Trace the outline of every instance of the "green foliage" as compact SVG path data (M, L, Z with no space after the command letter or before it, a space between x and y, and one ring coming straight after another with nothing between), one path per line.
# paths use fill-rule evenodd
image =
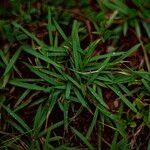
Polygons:
M92 5L85 0L80 2L63 0L49 1L48 0L43 3L39 3L35 0L29 2L22 0L12 0L9 7L10 13L4 15L5 9L1 10L0 13L4 18L0 23L1 40L6 42L6 44L2 44L0 52L0 91L0 124L1 122L0 132L3 136L0 139L0 149L22 149L23 145L27 149L48 149L69 150L86 148L91 149L101 149L101 143L106 144L111 150L120 149L129 149L133 146L141 148L142 142L137 140L138 144L134 141L142 131L145 128L150 128L150 109L149 105L150 91L150 80L149 43L150 34L149 13L149 1L137 0L132 1L133 8L123 0L97 0L98 12L94 11ZM129 41L120 44L120 40L131 37L130 30L134 36L135 42ZM108 127L111 131L107 141L104 135ZM141 59L138 66L134 66L135 59ZM15 17L12 21L5 19L5 15L9 17ZM94 144L92 141L93 135L98 140ZM83 116L84 111L88 114L88 119ZM136 56L143 50L142 57ZM122 49L127 43L129 48ZM84 125L77 121L84 120ZM72 143L72 139L80 144ZM148 141L148 136L146 135L145 140ZM82 126L86 126L82 132ZM40 5L38 9L36 5ZM137 137L134 137L134 132Z

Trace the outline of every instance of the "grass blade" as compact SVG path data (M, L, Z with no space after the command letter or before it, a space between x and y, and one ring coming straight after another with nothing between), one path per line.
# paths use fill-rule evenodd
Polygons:
M133 111L137 113L137 110L133 104L123 95L119 89L120 88L115 87L117 86L113 87L115 86L110 86L108 85L109 88L113 90L116 94L117 95L118 95L121 100Z
M21 52L21 48L19 48L15 53L8 63L4 73L3 76L5 76L13 67Z
M146 83L146 80L142 79L142 82L149 93L150 93L150 82L147 81Z
M80 89L81 89L81 88L80 84L76 81L70 76L66 74L65 76L67 77L69 81L71 81L74 85Z
M31 130L29 126L25 123L23 119L21 118L10 109L7 107L3 105L1 106L7 111L9 115L13 117L21 126L22 124L22 128L23 126L25 130L26 129L28 131L30 131Z
M71 127L72 131L77 135L84 144L86 144L86 146L87 146L89 150L94 150L94 147L88 142L87 138L84 137L80 132L75 129L76 128Z
M34 90L46 92L50 92L50 88L42 87L35 84L31 84L19 81L16 79L12 79L14 80L9 81L9 85L10 84L20 87L32 90Z
M53 19L55 26L56 27L58 31L64 39L66 41L68 41L68 38L67 37L59 25L56 21L57 20Z
M150 37L150 24L145 22L143 22L143 27L144 27L146 32L148 36L149 39Z
M39 45L43 47L44 45L45 47L45 45L42 40L41 42L36 36L25 29L20 25L15 22L13 22L14 27L21 29L24 33L32 39Z
M48 14L48 27L49 37L50 45L54 46L53 45L53 41L52 28L52 20L50 8L49 7Z
M84 99L80 93L77 89L74 89L75 95L77 96L78 100L83 106L89 110L90 110L90 109L87 103Z
M66 88L65 96L67 100L68 99L70 98L71 87L71 83L69 82L68 82Z
M93 118L93 119L89 128L86 135L86 137L88 140L91 135L95 125L96 125L96 122L98 118L98 112L99 112L98 108L96 108Z
M48 81L46 82L52 85L59 85L58 82L56 82L54 78L50 78L49 76L44 73L43 73L39 70L30 65L29 65L26 63L24 64L34 73L42 79L46 81Z
M73 53L73 57L75 65L76 70L79 70L79 67L81 63L81 60L79 52L78 52L80 48L80 42L78 34L78 26L79 26L77 22L78 21L74 21L73 25L72 34L72 41Z
M63 68L61 66L49 58L37 52L31 47L27 46L24 46L22 47L24 51L42 60L54 66L55 67Z
M107 104L103 101L103 100L92 88L88 86L89 91L96 99L100 104L106 108L108 108Z
M139 50L137 49L141 46L140 42L139 44L137 44L130 49L119 58L118 58L114 61L117 62L117 63L122 60L126 58L136 51Z

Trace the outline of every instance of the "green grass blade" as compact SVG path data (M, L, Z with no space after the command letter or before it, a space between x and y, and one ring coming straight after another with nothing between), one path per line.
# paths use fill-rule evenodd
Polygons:
M107 104L106 104L102 98L97 94L98 93L94 91L94 89L88 86L89 91L96 99L100 104L106 108L108 108Z
M122 84L118 84L119 86L128 96L132 96L133 95L131 91L125 86Z
M25 123L26 122L15 113L10 109L7 107L3 105L1 106L6 110L8 114L14 118L21 126L22 124L22 127L28 131L30 131L31 130L29 126Z
M139 23L137 19L135 21L135 29L138 39L141 39L141 31Z
M54 81L57 79L51 78L47 75L46 74L41 72L40 69L37 69L30 65L26 63L24 64L34 73L42 79L46 81L48 81L46 82L52 85L59 85L58 82Z
M59 95L61 91L56 91L58 92L55 92L51 95L50 95L48 99L49 105L48 115L50 115L57 101L58 97L58 95Z
M65 41L68 41L68 38L67 37L59 25L56 21L57 20L53 19L55 26L56 27L58 31L61 35Z
M76 89L74 89L75 95L77 96L78 100L83 106L89 110L90 110L90 109L86 101L82 96L78 90Z
M36 51L31 47L27 46L22 46L23 50L28 53L46 62L54 66L55 67L63 68L61 66L49 58L41 54Z
M48 107L43 107L40 105L34 118L33 128L34 136L37 137L41 128L44 123L44 122L46 119L46 118L48 111Z
M79 70L79 67L81 63L81 60L79 52L80 46L80 42L78 34L78 30L80 30L78 28L79 26L77 22L78 21L74 21L72 31L72 41L73 53L73 57L75 65L76 70Z
M21 48L19 48L15 53L8 63L7 66L3 75L4 76L12 69L19 56L21 52Z
M9 64L8 63L8 61L5 55L7 54L4 54L3 50L0 49L0 56L5 65Z
M70 82L68 82L66 86L66 90L65 95L66 99L69 99L70 97L71 90L72 86Z
M101 63L99 68L95 74L91 76L91 77L88 82L88 83L92 83L97 77L102 70L108 65L110 58L109 57L105 60L103 60L105 61Z
M89 62L93 62L98 61L102 59L110 58L124 55L126 53L124 52L109 52L109 53L101 55L97 55L92 57Z
M96 125L96 122L98 118L98 114L99 112L98 108L96 108L93 118L93 119L87 132L86 137L88 140L91 135L95 125Z
M13 22L14 27L21 29L24 33L32 39L39 45L43 47L44 46L46 45L42 42L44 41L39 40L36 36L25 29L20 25L15 22Z
M8 120L8 123L18 131L23 134L25 133L23 127L22 127L18 124L12 121L13 120Z
M68 80L72 82L74 85L80 89L81 89L81 88L80 84L76 81L70 76L66 74L65 76L66 76Z
M53 41L52 28L52 20L50 8L48 10L48 27L49 37L50 45L54 46L53 45Z
M77 135L84 144L86 144L86 146L87 146L89 150L94 150L94 147L88 142L87 138L83 136L80 132L75 129L76 128L71 127L72 131Z
M147 81L146 83L146 80L142 79L142 82L149 93L150 93L150 82Z
M145 22L143 22L143 27L144 27L146 32L148 36L149 39L150 37L150 24Z
M110 150L117 150L118 149L117 144L117 140L119 133L118 135L118 131L116 131L113 138L111 145Z
M63 126L64 121L63 123L63 121L60 121L51 125L47 128L40 132L42 133L39 134L39 138L45 135L49 130L53 130L62 126Z
M28 89L26 90L25 90L18 100L15 104L15 106L16 108L29 93L31 91Z
M138 50L138 49L141 45L142 44L137 44L131 48L125 53L120 57L115 60L115 62L118 62L128 57L133 53Z
M42 87L35 84L32 84L19 81L16 79L12 79L14 80L10 80L9 83L10 84L20 87L27 89L41 91L46 92L50 92L50 88Z
M133 104L122 94L118 87L114 86L110 86L108 85L109 88L113 90L116 94L117 95L118 95L121 100L133 111L137 113L137 110Z
M107 0L101 2L108 8L112 10L117 10L121 13L125 14L126 16L129 12L129 10L127 6L120 1L118 0L110 2L111 1Z

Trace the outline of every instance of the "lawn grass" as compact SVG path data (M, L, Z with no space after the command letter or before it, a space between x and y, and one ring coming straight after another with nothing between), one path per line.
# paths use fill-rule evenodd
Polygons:
M150 33L150 25L149 21L150 17L149 4L149 0L135 0L131 1L119 0L112 1L108 0L103 1L99 0L95 1L93 0L77 2L73 0L40 1L32 0L30 2L13 0L6 3L2 3L0 9L0 34L1 32L0 58L0 149L19 149L31 150L38 149L51 150L55 149L62 150L83 150L81 149L98 150L108 149L113 150L143 149L149 150L150 146L150 65L149 59L150 53L149 49Z

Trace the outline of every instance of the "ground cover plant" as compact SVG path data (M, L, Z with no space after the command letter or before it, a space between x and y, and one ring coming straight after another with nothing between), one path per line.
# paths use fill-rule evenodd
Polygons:
M149 59L150 53L150 5L149 0L88 0L83 0L79 1L71 0L32 0L28 1L22 0L8 0L4 1L0 1L0 101L0 149L5 150L11 149L26 150L83 150L87 149L92 150L117 150L121 149L128 150L132 149L141 150L150 150L150 63Z

